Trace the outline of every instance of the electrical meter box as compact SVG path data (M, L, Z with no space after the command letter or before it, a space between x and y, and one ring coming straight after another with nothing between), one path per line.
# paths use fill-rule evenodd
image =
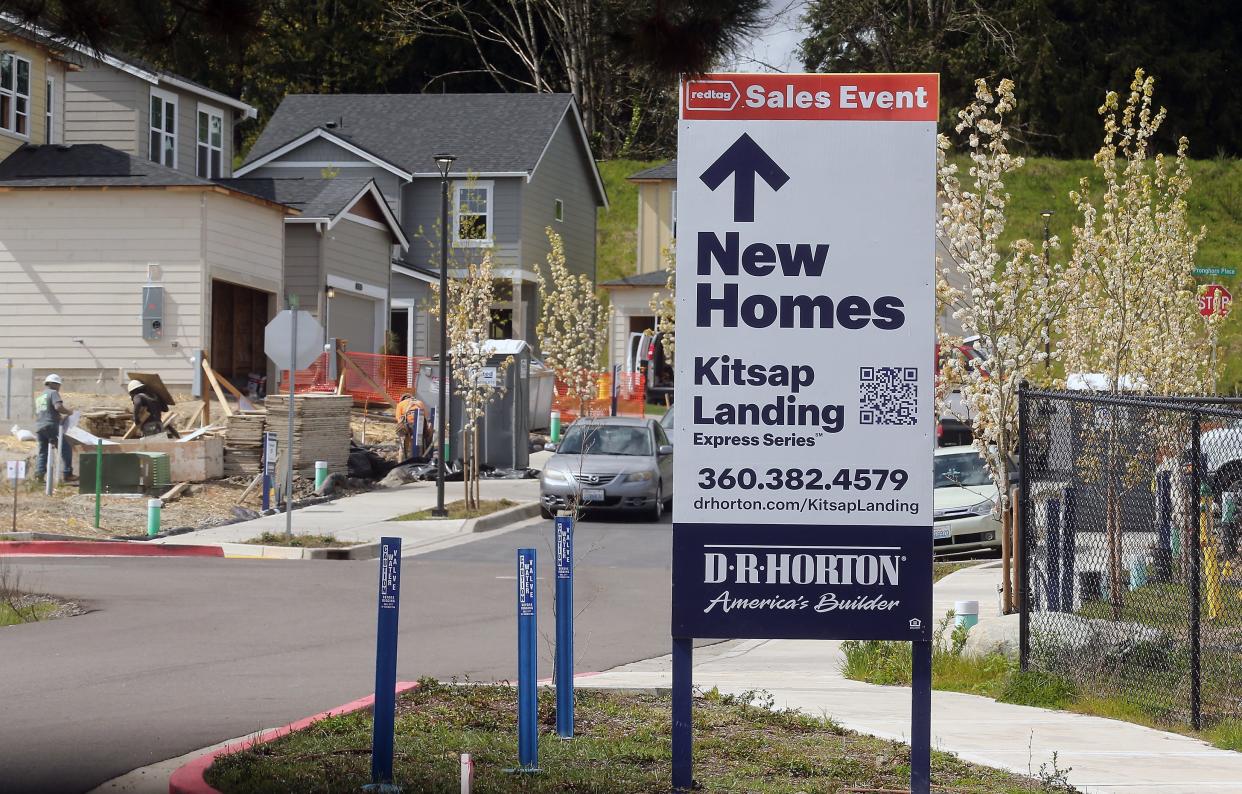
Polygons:
M148 285L143 287L142 324L142 334L144 340L161 340L163 335L164 309L164 287L156 285Z

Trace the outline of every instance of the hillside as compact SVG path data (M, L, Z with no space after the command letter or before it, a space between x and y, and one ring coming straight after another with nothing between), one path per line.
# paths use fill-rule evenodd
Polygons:
M1042 236L1041 210L1050 209L1055 213L1050 222L1051 234L1061 237L1062 247L1057 255L1064 257L1071 242L1071 228L1077 217L1069 195L1083 175L1098 181L1092 161L1030 158L1023 169L1008 179L1011 198L1005 243L1023 237L1037 242ZM1190 169L1194 182L1189 198L1193 224L1207 226L1208 233L1199 250L1198 265L1205 267L1227 267L1242 271L1242 160L1222 159L1192 161ZM600 213L598 228L598 278L601 282L633 273L636 241L637 189L624 177L657 163L628 160L600 162L611 205L610 211ZM1223 325L1222 335L1220 392L1233 394L1242 391L1242 315L1235 314ZM1226 285L1242 302L1242 278L1225 277L1215 280Z

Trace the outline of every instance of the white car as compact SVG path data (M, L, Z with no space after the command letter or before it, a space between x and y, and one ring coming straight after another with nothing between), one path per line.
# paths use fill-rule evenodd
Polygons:
M1000 548L1002 527L998 511L999 492L977 450L972 446L951 446L936 449L934 457L933 530L934 551L938 553Z

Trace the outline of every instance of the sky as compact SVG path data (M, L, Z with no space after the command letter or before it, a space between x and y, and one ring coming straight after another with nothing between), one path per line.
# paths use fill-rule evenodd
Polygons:
M805 28L801 19L809 0L768 0L768 23L765 30L755 39L750 47L725 65L725 71L761 71L802 72L804 68L797 54L798 46L805 35Z

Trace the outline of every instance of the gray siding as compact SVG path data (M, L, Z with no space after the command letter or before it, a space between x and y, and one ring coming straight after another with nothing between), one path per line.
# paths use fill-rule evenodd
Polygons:
M310 141L283 155L278 160L282 162L309 161L340 163L369 163L365 159L345 149L330 141L319 138Z
M220 112L223 118L222 177L232 177L233 135L233 112L230 108L204 100L193 94L177 90L163 83L157 89L177 97L177 170L189 174L197 174L197 116L199 103ZM118 71L120 75L133 81L139 86L138 127L139 153L145 157L150 157L150 111L152 86Z
M556 130L540 163L523 192L521 226L523 263L529 270L544 267L550 248L546 232L548 226L563 238L567 262L572 271L595 278L597 200L591 168L590 152L586 150L571 117L567 114ZM564 221L556 222L554 206L556 198L564 202Z
M103 144L131 154L147 156L148 145L139 136L139 109L149 102L148 84L118 70L85 58L81 70L66 72L64 91L64 142L68 144L91 143Z
M377 229L344 218L325 234L324 267L327 274L388 289L391 270L391 247L393 238L390 232Z
M402 193L402 180L390 172L376 166L341 168L340 173L344 176L374 179L385 198L385 202L396 216L400 218L400 201ZM285 167L268 164L245 174L244 178L267 178L274 179L286 178L325 179L325 169L317 166L309 167ZM332 147L338 152L343 152L338 147ZM276 162L289 162L282 158Z
M438 269L440 257L440 227L441 185L438 178L416 178L403 189L401 224L412 245L406 259ZM493 263L496 268L524 266L520 242L523 189L523 178L496 178L479 182L492 182ZM466 265L481 258L483 249L449 246L450 267ZM452 214L450 209L449 240L453 239Z
M320 236L312 223L285 223L285 283L284 292L296 295L300 308L311 313L319 320L324 277L320 264Z

